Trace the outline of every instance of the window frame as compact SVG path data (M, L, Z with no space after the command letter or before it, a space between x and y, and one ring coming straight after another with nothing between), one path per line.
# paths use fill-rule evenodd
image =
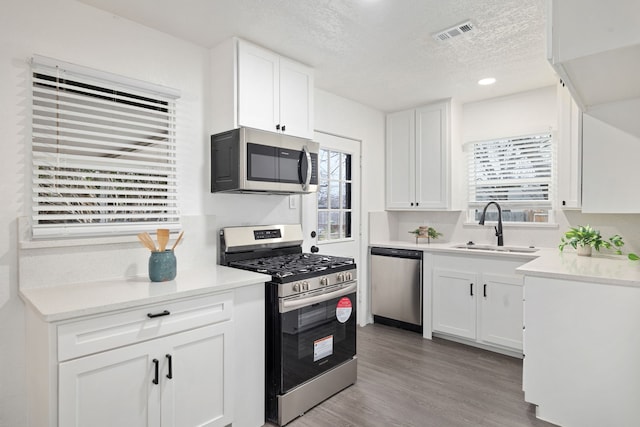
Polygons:
M31 187L30 198L32 239L130 235L159 228L180 229L177 183L176 100L180 95L177 90L41 56L35 55L31 60Z
M538 209L547 220L543 222L509 220L508 216L503 214L503 224L522 226L554 226L555 219L554 210L557 175L557 154L556 141L552 131L544 131L528 135L507 137L465 143L465 149L467 161L468 186L467 191L467 224L477 223L476 212L482 210L486 204L492 201L499 203L503 211L513 211L517 212L526 211L534 218ZM479 145L483 145L484 154L492 150L498 152L501 148L506 152L511 151L519 153L515 156L504 157L490 152L500 158L495 169L501 170L508 170L512 179L502 182L495 180L497 189L507 195L513 188L515 194L524 195L527 185L532 186L534 194L540 197L546 194L546 198L539 198L528 200L511 199L493 195L487 193L487 187L491 187L492 179L487 177L487 169L479 171L485 173L484 190L489 198L477 201L478 187L474 183L479 181L476 169L479 163L487 162L489 156L479 160L476 156L476 149ZM538 159L525 154L535 147L543 150L536 154ZM513 178L519 174L523 175L540 174L535 177ZM519 161L530 166L526 168L514 164ZM513 149L517 144L523 145L525 148ZM487 223L494 223L498 220L487 219ZM491 212L497 214L497 210L491 208L487 213ZM536 162L540 163L532 170L532 165ZM496 147L486 147L492 144ZM524 146L529 142L530 146ZM546 177L542 178L547 173Z
M353 157L352 153L330 148L320 148L319 165L319 188L317 194L316 214L317 238L316 240L318 244L329 244L354 240L352 216L353 215L352 192L353 179L351 165L353 161ZM331 153L347 157L349 161L339 162L340 170L338 173L338 179L331 179ZM339 224L340 236L335 238L331 238L331 213L337 213L340 219ZM338 199L340 202L338 207L331 207L331 195L332 183L338 183ZM326 213L328 217L327 224L329 227L327 238L322 237L320 218L321 213ZM327 186L327 208L320 208L320 200L323 186ZM325 183L322 172L323 152L326 152L328 161L327 170L327 177ZM345 218L348 235L342 235ZM347 207L343 207L343 196L349 198L346 202ZM347 170L342 171L343 163ZM346 189L346 196L343 192L343 188Z

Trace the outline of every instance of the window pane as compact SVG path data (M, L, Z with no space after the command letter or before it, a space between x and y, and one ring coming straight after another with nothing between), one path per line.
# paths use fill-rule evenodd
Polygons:
M328 207L328 189L329 187L327 183L321 183L318 188L317 196L318 198L318 208L321 209L327 209Z
M326 240L329 238L328 232L329 228L328 220L329 216L327 211L318 211L318 223L317 232L319 241Z
M330 175L329 179L334 180L340 180L341 162L341 153L332 151L330 154L329 166L330 170Z
M344 179L349 181L352 179L351 174L351 155L349 154L344 154L344 168L345 172L344 175Z
M343 183L341 184L342 190L342 201L341 208L346 209L351 209L351 183Z
M343 237L348 238L352 237L351 236L351 211L344 211L343 214L343 228L342 226L343 233Z
M333 239L339 239L340 237L340 212L330 212L330 238Z
M319 158L320 164L319 168L320 172L320 182L326 182L328 179L329 173L328 175L329 165L329 152L326 150L321 150L320 153L320 160Z
M330 190L329 188L330 196L330 205L331 209L339 209L340 207L340 185L336 182L330 182Z

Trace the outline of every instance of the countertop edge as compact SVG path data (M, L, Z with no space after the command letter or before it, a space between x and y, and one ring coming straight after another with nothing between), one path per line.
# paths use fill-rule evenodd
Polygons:
M592 257L582 257L573 252L561 252L556 248L539 248L538 252L525 254L496 252L479 250L472 251L452 247L457 243L434 243L426 244L398 241L377 241L369 243L369 247L388 247L402 249L413 249L431 253L444 253L463 256L480 256L509 259L519 259L524 262L515 271L526 276L587 282L608 285L634 287L640 287L640 263L628 260L624 255L618 255L598 254Z
M221 266L213 266L200 270L179 272L175 281L151 283L146 277L138 276L124 278L37 288L19 289L19 296L44 322L59 322L135 308L209 294L229 291L252 285L262 284L271 280L269 275ZM102 299L109 290L120 294Z

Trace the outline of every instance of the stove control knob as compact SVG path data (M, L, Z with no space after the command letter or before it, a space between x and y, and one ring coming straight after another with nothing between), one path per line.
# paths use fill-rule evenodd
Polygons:
M345 281L345 277L343 273L338 273L336 278L337 282L343 282Z
M294 292L299 292L300 290L300 284L298 283L294 283L292 288Z
M302 284L302 290L304 291L308 291L309 289L309 283L307 281L303 281Z
M352 273L348 272L350 273L345 273L346 280L350 281L353 280Z
M322 277L320 280L320 285L323 286L327 286L328 284L328 279L326 277Z

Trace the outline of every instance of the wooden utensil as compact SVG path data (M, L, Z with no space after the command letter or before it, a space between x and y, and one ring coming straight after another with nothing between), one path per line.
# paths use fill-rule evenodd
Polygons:
M185 231L181 231L178 237L173 245L171 249L173 251L176 247L180 241L183 236L184 232Z
M151 251L155 252L156 250L155 243L154 243L152 238L151 237L148 233L144 232L145 233L139 233L137 236L143 245Z
M160 252L164 252L166 248L166 246L169 240L169 229L157 229L157 238Z

